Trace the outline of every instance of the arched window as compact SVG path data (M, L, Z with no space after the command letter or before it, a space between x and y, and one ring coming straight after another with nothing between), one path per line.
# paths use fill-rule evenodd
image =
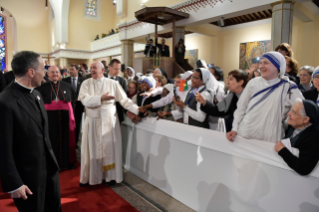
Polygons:
M97 2L99 0L85 0L87 1L86 6L86 15L90 16L97 17L97 5L98 7Z
M0 14L0 69L1 71L5 69L6 67L6 60L7 56L6 45L6 18Z

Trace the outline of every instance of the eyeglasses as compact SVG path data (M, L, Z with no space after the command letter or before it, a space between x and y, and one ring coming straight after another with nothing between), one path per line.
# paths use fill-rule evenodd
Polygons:
M300 77L306 77L311 75L305 74L300 74Z
M315 76L314 75L313 80L318 80L319 78L319 76Z

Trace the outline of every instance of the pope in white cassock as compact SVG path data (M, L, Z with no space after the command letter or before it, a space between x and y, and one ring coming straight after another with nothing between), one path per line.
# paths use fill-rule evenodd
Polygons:
M91 70L92 78L85 80L82 84L78 98L82 102L85 107L86 117L83 128L81 151L81 167L80 184L84 185L88 183L91 185L100 184L104 180L107 182L114 180L118 183L123 180L122 163L122 141L120 127L116 109L116 101L120 103L123 107L134 114L138 114L138 106L133 103L128 97L118 82L104 77L103 74L104 68L103 64L99 62L96 62L91 65Z

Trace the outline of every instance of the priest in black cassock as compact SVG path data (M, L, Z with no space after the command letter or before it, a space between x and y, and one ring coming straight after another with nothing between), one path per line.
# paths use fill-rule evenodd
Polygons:
M76 94L72 86L65 82L59 81L60 73L60 69L56 66L50 66L47 74L50 80L50 81L43 84L38 88L42 96L48 116L49 128L49 135L52 147L60 167L60 170L65 170L71 168L75 168L76 157L75 120L72 107L72 101L76 101Z

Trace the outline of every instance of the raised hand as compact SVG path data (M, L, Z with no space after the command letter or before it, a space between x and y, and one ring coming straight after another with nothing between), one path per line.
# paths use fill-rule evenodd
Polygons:
M145 92L139 95L141 96L145 96L145 99L149 98L152 94L149 92Z
M196 101L200 103L205 106L206 104L206 99L197 91L195 91L195 93Z

